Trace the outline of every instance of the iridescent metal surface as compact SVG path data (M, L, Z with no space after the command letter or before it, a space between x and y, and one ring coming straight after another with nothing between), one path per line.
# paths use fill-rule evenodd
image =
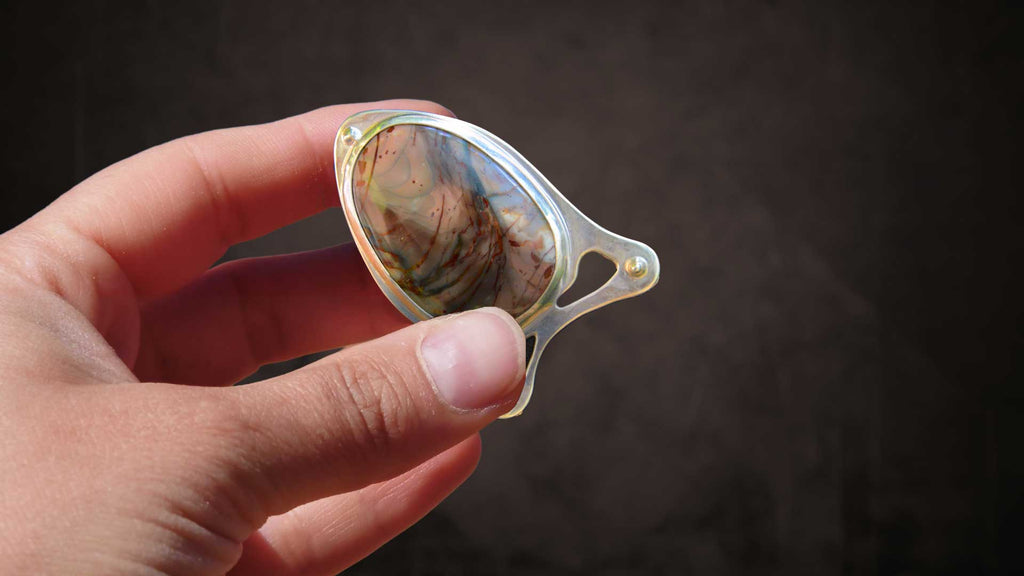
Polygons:
M390 127L374 136L361 151L352 174L354 205L361 226L375 253L398 286L427 313L437 315L487 306L499 306L515 317L530 308L548 288L555 266L555 245L553 231L533 199L500 166L467 141L437 128L411 124Z

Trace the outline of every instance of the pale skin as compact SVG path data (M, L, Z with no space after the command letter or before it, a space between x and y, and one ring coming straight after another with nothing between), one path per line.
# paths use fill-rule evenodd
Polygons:
M334 574L358 561L427 513L472 473L481 452L477 431L513 406L523 383L524 334L507 314L492 308L410 325L380 293L351 244L302 254L237 261L210 268L232 244L254 238L338 204L331 152L336 129L349 114L369 108L399 108L451 114L439 105L421 101L392 101L328 107L270 124L216 131L183 138L143 152L88 178L31 219L0 236L0 567L0 572L44 574ZM229 386L264 364L343 346L344 350L282 377L240 387Z

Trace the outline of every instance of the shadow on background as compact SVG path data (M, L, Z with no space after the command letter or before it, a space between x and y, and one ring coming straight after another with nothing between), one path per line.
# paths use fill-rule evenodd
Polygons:
M399 97L432 98L513 144L589 216L609 229L653 245L662 258L663 282L650 294L589 315L560 334L543 358L533 403L524 416L486 430L484 457L476 476L424 521L351 570L352 574L824 574L1001 573L1024 569L1014 543L1022 533L1024 399L1018 286L1010 280L1020 265L1020 146L1021 9L974 3L940 8L780 1L757 5L710 2L520 3L500 8L482 3L248 2L73 4L9 3L0 8L0 58L4 59L3 230L12 227L92 172L142 149L192 132L275 119L332 103ZM311 249L348 240L341 214L335 210L231 250L228 258ZM295 367L301 360L262 370L258 377Z

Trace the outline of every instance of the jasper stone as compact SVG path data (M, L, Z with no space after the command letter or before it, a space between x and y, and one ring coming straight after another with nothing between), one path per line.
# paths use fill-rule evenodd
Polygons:
M477 148L453 134L435 128L416 125L398 125L381 132L368 142L357 160L353 175L354 208L366 237L394 281L426 312L436 315L496 305L515 317L528 309L541 297L551 280L555 261L554 234L538 206L510 176Z

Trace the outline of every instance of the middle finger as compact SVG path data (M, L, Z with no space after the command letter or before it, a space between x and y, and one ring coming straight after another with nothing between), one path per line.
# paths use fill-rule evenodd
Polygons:
M147 305L143 310L140 350L133 370L140 380L205 385L230 385L255 371L262 365L375 338L410 324L379 291L353 243L310 252L241 260L219 265L179 292Z

